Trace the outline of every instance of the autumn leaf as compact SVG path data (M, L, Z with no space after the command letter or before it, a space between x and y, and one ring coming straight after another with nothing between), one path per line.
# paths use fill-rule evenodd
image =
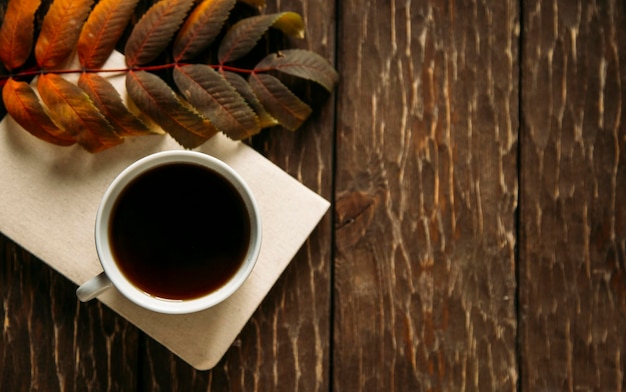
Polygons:
M82 26L90 11L94 0L55 0L51 5L43 20L41 30L35 46L35 56L40 67L44 69L54 69L64 64L70 55L75 49Z
M129 95L136 105L151 118L185 148L196 148L218 132L209 122L183 103L166 83L157 76L145 71L130 71L126 78L126 87Z
M196 64L176 67L174 71L174 79L177 85L188 101L206 118L218 129L231 138L237 140L243 139L259 132L260 128L256 115L243 99L226 79L208 65Z
M230 28L221 42L218 52L218 62L222 64L236 60L246 55L255 47L257 43L270 27L279 29L288 35L301 38L304 38L304 24L300 15L293 12L283 12L281 13L255 16L243 19Z
M203 0L193 11L187 19L178 33L173 48L173 53L175 61L179 62L191 59L198 55L213 43L214 39L220 32L223 26L236 2L236 0Z
M125 106L123 100L113 85L100 75L93 73L82 73L78 81L78 86L84 90L90 98L94 104L115 128L118 135L123 136L136 136L156 133L151 130Z
M5 111L30 133L47 142L62 145L77 143L90 152L97 152L115 146L128 137L167 132L184 148L196 148L220 131L235 140L245 139L268 127L279 125L291 130L298 129L311 114L311 108L277 77L290 76L316 83L331 91L338 82L337 72L326 59L310 51L285 49L275 53L268 53L255 65L243 58L254 49L263 50L258 44L271 28L290 36L303 38L305 32L303 18L295 12L264 14L265 0L158 0L150 6L136 22L138 0L51 0L43 8L38 0L8 0L6 12L0 28L0 84ZM105 76L107 72L116 75L125 74L127 100ZM122 45L124 41L125 66L108 60L114 50ZM253 8L234 7L238 1ZM36 85L28 84L35 77Z
M61 125L64 130L77 140L78 144L90 152L102 151L120 143L124 140L116 134L113 128L91 101L85 92L74 84L55 74L43 74L38 78L37 87L43 101L49 109L51 115L56 123Z
M265 108L257 98L247 80L237 73L225 71L223 74L225 78L235 89L255 112L258 118L260 127L265 128L277 125L278 121L269 114Z
M277 119L280 124L292 131L298 129L306 119L310 116L312 109L295 95L277 78L268 74L252 74L249 81L253 91L263 105L272 116Z
M275 53L269 55L254 67L256 72L277 71L313 81L321 85L328 91L332 91L338 80L338 74L326 59L315 53L306 50L296 49L291 50L285 50Z
M96 5L85 23L79 37L77 50L80 62L83 67L93 69L102 67L114 49L131 17L138 0L100 0Z
M41 0L10 0L7 6L2 25L0 29L0 59L8 70L13 70L22 66L29 57L32 50L34 33L34 22L35 14L40 5Z
M12 79L8 79L2 90L2 97L7 111L17 123L34 136L47 142L62 146L68 146L74 144L75 140L56 125L52 120L41 104L37 96L29 84L25 82Z
M182 23L189 10L193 4L193 0L162 0L154 5L146 12L135 26L126 44L125 49L126 62L129 67L133 67L146 64L157 58L157 56L163 52Z

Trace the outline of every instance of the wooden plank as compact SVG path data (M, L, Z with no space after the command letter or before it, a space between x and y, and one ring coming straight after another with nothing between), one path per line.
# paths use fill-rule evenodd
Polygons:
M338 97L335 309L333 389L338 391L375 390L515 390L518 377L516 350L515 266L517 185L518 77L518 2L438 1L405 2L374 0L341 1L338 44L339 66L348 77L342 79Z
M140 347L144 361L142 371L141 387L151 391L156 386L169 390L227 390L231 391L304 390L328 390L330 375L330 335L331 218L330 213L320 224L287 269L218 366L207 372L195 371L148 337ZM304 91L304 99L313 104L314 113L303 128L293 133L279 127L264 131L250 141L253 147L308 187L327 199L331 199L332 171L334 109L332 97L313 86ZM335 15L334 2L317 2L306 0L268 3L265 13L294 11L302 15L306 26L306 38L302 41L291 41L286 44L290 48L298 47L311 50L333 62L335 45Z
M523 2L523 22L522 111L520 279L522 390L626 390L626 229L626 210L623 205L626 192L626 129L622 117L626 110L626 60L626 13L623 1L547 1L532 0Z
M138 330L125 320L97 302L81 306L75 296L76 286L8 239L0 233L0 289L3 305L0 311L4 321L2 339L0 346L0 390L12 391L25 390L44 390L48 391L63 390L133 390L136 384Z

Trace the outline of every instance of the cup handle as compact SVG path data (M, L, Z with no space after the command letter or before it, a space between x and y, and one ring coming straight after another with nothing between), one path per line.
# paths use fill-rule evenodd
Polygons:
M76 292L78 299L82 302L86 302L96 297L108 289L113 285L111 281L104 272L103 272L98 275L92 278L86 282L79 286Z

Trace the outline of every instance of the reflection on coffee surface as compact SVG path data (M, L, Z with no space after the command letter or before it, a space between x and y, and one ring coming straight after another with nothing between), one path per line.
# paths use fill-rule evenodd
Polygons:
M182 300L200 297L218 289L234 275L244 260L250 242L250 219L243 200L231 184L219 174L202 166L188 163L176 163L153 168L142 174L126 186L113 209L109 227L112 252L120 269L133 284L150 295L171 300Z

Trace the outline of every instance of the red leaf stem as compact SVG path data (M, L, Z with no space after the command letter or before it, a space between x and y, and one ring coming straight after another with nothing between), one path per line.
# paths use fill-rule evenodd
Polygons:
M187 63L170 63L165 64L146 66L139 66L130 68L90 69L61 69L44 71L39 68L26 69L16 73L12 73L4 75L0 75L0 86L4 85L9 78L19 79L37 76L44 74L69 74L92 73L125 73L133 71L156 71L175 68L174 67L188 65ZM241 68L224 65L208 65L211 67L219 71L228 71L243 74L251 74L264 71L265 70L257 70Z

